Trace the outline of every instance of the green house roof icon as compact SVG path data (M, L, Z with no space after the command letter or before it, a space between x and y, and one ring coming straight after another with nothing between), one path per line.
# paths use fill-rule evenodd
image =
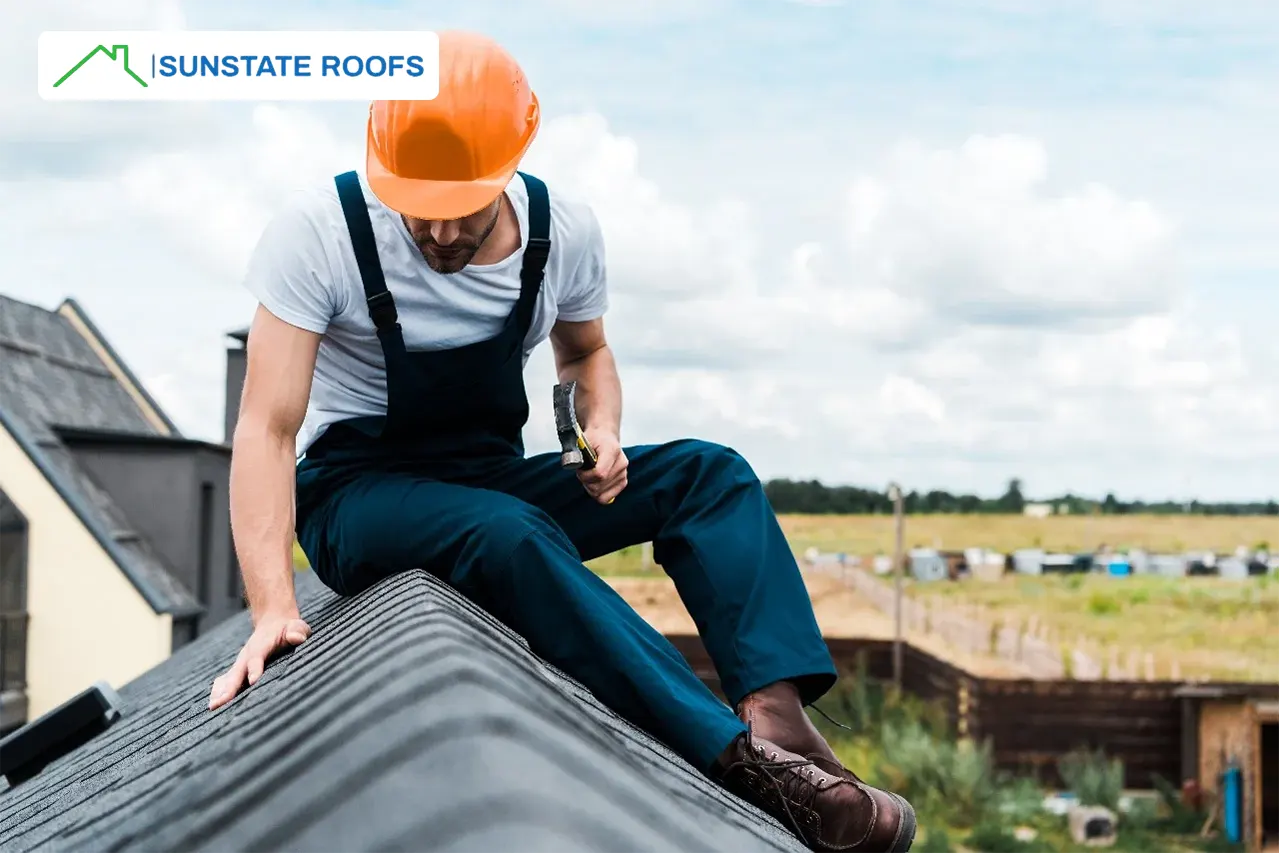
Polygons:
M99 53L106 56L114 63L119 57L121 67L124 72L141 86L145 87L149 85L129 67L128 58L128 45L115 45L108 49L105 45L99 44L88 53L54 83L52 87L56 88L61 85Z

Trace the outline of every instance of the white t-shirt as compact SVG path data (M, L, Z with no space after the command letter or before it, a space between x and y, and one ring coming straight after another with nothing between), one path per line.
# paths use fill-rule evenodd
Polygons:
M364 291L334 183L331 178L319 186L299 191L267 226L251 256L245 280L246 288L269 312L290 324L322 335L307 412L296 442L298 457L333 422L355 417L386 414L385 361L367 306ZM522 248L494 265L469 265L458 273L443 275L430 270L399 215L382 204L361 179L387 287L393 296L408 351L454 348L492 337L499 331L520 293L520 271L528 233L527 189L517 174L505 190L519 221ZM603 238L595 216L588 205L562 198L550 187L551 247L540 292L525 344L525 357L547 338L557 318L577 323L602 317L608 306Z

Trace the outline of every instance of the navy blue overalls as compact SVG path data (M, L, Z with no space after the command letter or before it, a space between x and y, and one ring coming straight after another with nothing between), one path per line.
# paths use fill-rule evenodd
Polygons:
M408 352L381 269L364 195L354 171L335 178L369 307L386 361L387 409L385 417L352 419L330 426L306 452L297 469L297 534L316 574L334 591L349 596L396 572L423 567L526 638L533 652L583 683L604 704L658 738L704 772L745 726L695 675L682 655L582 562L646 541L653 541L655 561L672 577L716 667L730 702L779 679L794 678L808 704L834 684L835 671L796 564L756 475L745 461L729 448L694 440L628 448L628 485L610 506L590 498L572 471L560 469L558 451L525 458L521 432L529 414L523 375L523 353L549 250L550 213L546 186L522 172L529 196L529 236L523 251L520 294L499 334L489 339L451 350Z

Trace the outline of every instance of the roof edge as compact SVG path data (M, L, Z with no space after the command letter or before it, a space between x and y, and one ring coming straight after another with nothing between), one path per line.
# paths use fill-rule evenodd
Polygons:
M131 445L157 447L165 447L209 450L226 455L231 452L231 448L225 444L184 436L145 434L114 430L77 428L51 425L50 429L69 446L108 445Z
M73 298L67 296L55 312L72 321L73 326L97 352L107 368L126 386L126 390L135 401L147 419L151 421L165 434L181 437L181 432L175 424L111 345L80 304Z
M165 603L163 599L148 582L133 570L126 556L115 542L87 510L82 498L66 485L40 449L39 444L28 435L24 426L15 419L5 414L4 408L0 406L0 425L7 431L85 528L104 550L155 613L170 615L175 618L184 618L203 613L205 608L197 604L185 607L175 607Z

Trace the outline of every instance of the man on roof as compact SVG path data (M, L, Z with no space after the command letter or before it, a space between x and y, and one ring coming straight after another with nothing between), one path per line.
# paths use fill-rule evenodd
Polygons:
M230 512L255 628L235 661L212 685L209 708L216 710L259 679L269 656L305 641L310 633L295 600L291 551L295 533L317 576L337 594L352 596L394 573L424 568L522 635L536 654L575 678L611 709L664 742L699 769L778 820L814 849L907 851L915 834L915 814L905 799L863 783L841 764L803 710L832 686L837 676L795 560L752 467L730 448L694 439L623 448L620 437L622 390L604 328L607 294L603 240L593 212L517 169L540 125L539 103L517 62L491 39L448 31L440 37L440 92L435 100L374 102L369 112L364 180L354 170L301 195L268 225L251 258L246 285L259 304L248 336L246 376L233 445ZM711 655L732 708L713 695L669 642L582 562L646 541L675 584ZM521 432L530 414L522 372L529 352L549 338L560 382L578 381L577 412L599 461L591 471L565 470L558 452L525 457Z

